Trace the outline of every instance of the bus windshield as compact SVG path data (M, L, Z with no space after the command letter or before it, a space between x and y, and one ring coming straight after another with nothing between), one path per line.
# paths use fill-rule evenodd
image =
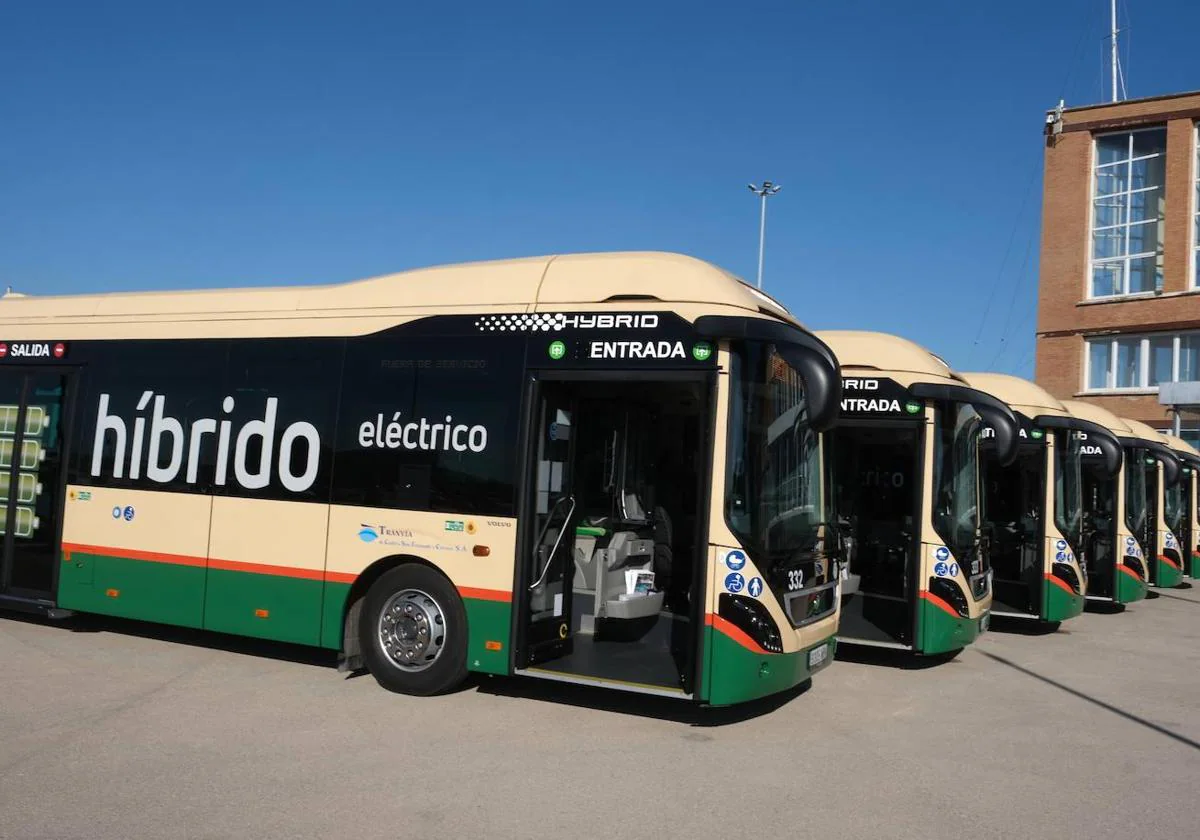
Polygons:
M970 575L982 573L981 562L977 560L980 520L978 481L978 441L980 417L969 404L938 402L935 410L934 448L933 523L936 531Z
M1062 536L1077 553L1081 551L1083 509L1082 500L1081 452L1082 442L1076 434L1068 431L1055 432L1054 444L1055 460L1055 522Z
M754 556L755 562L770 582L773 576L770 567L785 563L796 554L816 551L825 516L820 436L810 427L803 379L778 353L773 343L746 342L733 346L726 502L726 519L732 531Z
M1142 466L1144 455L1141 449L1131 449L1126 452L1127 466L1125 470L1125 484L1126 496L1125 503L1126 525L1139 540L1143 539L1148 507L1146 475Z
M1174 533L1178 534L1182 520L1183 508L1183 482L1179 481L1174 486L1164 489L1164 514L1168 528Z

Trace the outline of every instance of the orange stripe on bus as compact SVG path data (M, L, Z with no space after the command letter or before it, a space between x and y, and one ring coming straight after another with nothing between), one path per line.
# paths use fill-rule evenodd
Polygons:
M63 553L72 552L111 556L127 559L191 567L208 568L311 580L334 579L338 573L331 573L327 576L324 571L318 570L250 563L245 562L138 550L134 549L63 543ZM348 581L353 581L356 575L348 575Z
M287 567L211 558L207 561L209 568L222 570L279 576L302 579L321 580L325 577L322 569L307 569L296 567Z
M938 596L928 591L920 591L920 598L925 599L957 619L961 619L962 617L955 608L946 601Z
M1158 559L1163 562L1167 564L1176 570L1180 570L1182 568L1168 557L1164 555L1158 555Z
M1123 564L1117 566L1118 570L1130 576L1139 582L1143 582L1142 577L1135 571Z
M1056 585L1073 596L1076 594L1072 587L1067 583L1053 574L1048 573L1044 575L1047 580Z
M755 653L766 653L766 651L746 633L719 615L708 613L705 617L705 623L730 638L743 647Z
M512 592L496 590L465 587L458 587L458 591L462 597L478 600L482 600L498 602L510 603L512 599Z
M330 582L351 584L355 582L360 575L354 573L334 572L326 571L324 577L326 582Z
M64 543L62 548L66 551L91 554L104 555L144 561L194 567L205 567L208 563L208 558L147 551L80 544L70 544Z

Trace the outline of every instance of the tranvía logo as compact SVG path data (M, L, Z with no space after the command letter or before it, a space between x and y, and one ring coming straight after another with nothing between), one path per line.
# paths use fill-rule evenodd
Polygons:
M700 361L707 361L712 355L712 346L706 342L699 342L692 346L692 355L695 360Z
M357 534L358 538L365 543L373 543L377 541L381 544L390 545L410 545L414 535L412 529L396 528L380 524L373 524L362 523Z

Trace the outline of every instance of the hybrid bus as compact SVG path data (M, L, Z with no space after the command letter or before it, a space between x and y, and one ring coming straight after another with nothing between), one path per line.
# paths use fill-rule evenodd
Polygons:
M1200 467L1200 452L1181 438L1164 433L1163 437L1181 462L1181 474L1179 483L1166 493L1165 506L1167 522L1178 540L1184 573L1194 579L1200 577L1200 525L1197 508L1197 471Z
M1123 454L1117 438L1100 425L1074 417L1060 402L1036 384L1014 376L991 373L963 373L965 382L1006 402L1019 421L1019 455L1012 464L1001 466L992 447L984 445L984 510L993 577L992 614L1056 624L1083 613L1087 584L1083 534L1082 457L1085 446L1104 456L1100 468L1105 478L1112 478L1120 469Z
M1145 423L1129 418L1121 418L1133 431L1134 437L1129 444L1134 457L1142 466L1145 477L1146 513L1139 538L1149 562L1149 584L1157 588L1175 588L1183 582L1183 562L1181 548L1177 536L1168 523L1168 496L1176 489L1181 476L1182 463L1159 432Z
M837 359L780 304L712 264L670 253L572 255L439 267L330 286L50 297L8 295L0 301L0 467L4 469L0 605L61 616L77 610L340 650L341 668L366 668L387 690L422 695L450 690L471 671L587 683L723 706L778 692L806 680L832 660L838 614L837 535L827 516L827 468L821 434L838 414L841 384Z
M1099 406L1076 400L1061 400L1062 404L1072 415L1103 427L1121 443L1121 462L1115 474L1110 472L1108 455L1085 438L1082 450L1082 486L1083 506L1082 541L1087 577L1087 600L1112 604L1118 608L1146 598L1148 583L1148 562L1140 539L1146 512L1145 474L1138 457L1128 447L1133 441L1133 431L1121 419Z
M992 595L990 570L981 535L978 450L982 426L992 427L1001 460L1008 464L1017 453L1017 420L1005 403L970 386L925 348L902 338L880 333L831 331L817 334L833 351L842 365L843 389L840 418L829 436L834 466L833 491L835 512L846 537L847 564L843 584L839 641L909 650L919 654L949 653L967 646L987 627Z

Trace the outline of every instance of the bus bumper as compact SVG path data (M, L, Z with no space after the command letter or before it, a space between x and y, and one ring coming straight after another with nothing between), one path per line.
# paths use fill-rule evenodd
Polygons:
M1122 564L1117 567L1114 591L1114 602L1121 604L1128 604L1141 600L1146 597L1148 587L1147 582L1127 566Z
M705 627L706 666L701 678L701 701L713 706L727 706L764 697L791 689L810 679L812 675L828 666L834 659L836 645L835 632L814 645L796 652L779 654L767 652L733 626L718 620Z
M1048 574L1045 577L1045 595L1042 620L1051 623L1065 621L1082 614L1085 604L1085 598L1083 594L1078 594L1066 583L1056 576Z
M1154 561L1156 573L1156 587L1165 589L1178 587L1183 581L1183 575L1181 567L1172 560L1160 554Z
M914 650L918 653L928 655L952 652L964 648L975 640L986 629L990 611L977 618L963 618L950 605L926 592L922 591L919 610L917 643Z

